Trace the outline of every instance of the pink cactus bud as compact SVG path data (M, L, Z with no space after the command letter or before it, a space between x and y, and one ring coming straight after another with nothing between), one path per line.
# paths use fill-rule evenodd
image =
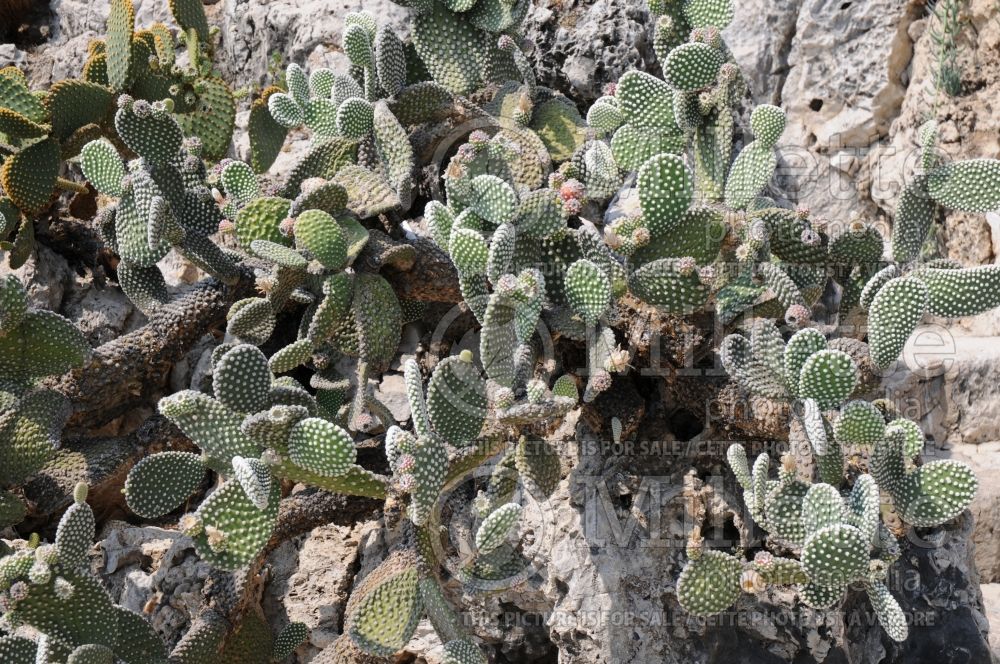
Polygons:
M808 308L801 304L793 304L786 310L784 318L786 323L792 327L801 328L808 324L811 318L811 312Z
M563 207L566 214L570 216L575 216L581 213L582 208L582 204L579 199L572 198L564 201Z
M564 182L559 189L559 195L563 200L578 199L582 198L586 192L586 188L579 180L573 179L569 179Z

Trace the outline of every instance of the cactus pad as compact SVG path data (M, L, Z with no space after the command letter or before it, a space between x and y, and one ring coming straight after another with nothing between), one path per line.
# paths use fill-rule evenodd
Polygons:
M142 458L130 471L125 484L124 492L129 508L139 516L150 519L159 518L180 506L202 482L205 476L205 466L199 456L188 452L168 451Z

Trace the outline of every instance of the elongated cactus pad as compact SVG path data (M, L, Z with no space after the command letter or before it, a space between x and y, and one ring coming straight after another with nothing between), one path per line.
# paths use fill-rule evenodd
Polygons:
M1000 265L985 265L971 268L951 269L925 268L915 271L913 276L924 282L928 289L928 312L940 316L954 317L976 315L1000 305Z
M423 613L423 601L418 586L419 580L415 556L411 551L401 550L392 553L380 566L367 575L353 593L346 609L345 629L354 643L364 651L380 656L387 657L402 649L410 639Z
M944 165L930 172L927 182L927 190L931 197L940 204L952 209L981 214L1000 208L1000 161L992 159L974 159Z
M872 300L869 313L869 346L872 359L877 367L885 368L895 361L930 304L930 289L927 284L916 278L904 277L888 281L878 292Z

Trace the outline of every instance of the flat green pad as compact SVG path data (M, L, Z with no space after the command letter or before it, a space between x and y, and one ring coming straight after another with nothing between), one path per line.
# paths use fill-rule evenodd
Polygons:
M130 471L125 484L124 491L129 508L138 515L144 518L153 519L164 515L180 506L203 481L206 469L199 455L186 452L168 451L142 458Z
M822 528L808 538L802 552L801 561L811 581L828 587L837 586L863 578L867 572L869 544L859 529L851 525L838 524Z
M280 482L272 482L267 509L261 510L250 500L238 482L230 480L221 486L202 503L197 512L205 527L193 538L199 555L215 567L227 571L235 571L251 561L269 539L276 521L281 495ZM221 537L221 542L214 538Z
M712 615L725 610L734 604L740 596L740 577L742 568L738 560L733 556L717 550L702 551L698 558L688 562L677 581L677 597L682 607L692 615L703 616Z
M59 144L53 138L47 138L8 157L0 168L0 185L17 207L27 214L34 214L42 211L51 200L58 176L61 160Z

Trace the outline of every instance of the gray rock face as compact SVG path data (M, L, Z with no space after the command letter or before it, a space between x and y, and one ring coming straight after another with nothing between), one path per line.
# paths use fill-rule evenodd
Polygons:
M645 3L616 0L541 0L535 2L526 19L525 41L532 49L530 53L538 76L545 84L563 91L579 104L591 102L601 95L604 85L616 81L627 70L635 68L658 74L660 70L651 46L652 25Z

